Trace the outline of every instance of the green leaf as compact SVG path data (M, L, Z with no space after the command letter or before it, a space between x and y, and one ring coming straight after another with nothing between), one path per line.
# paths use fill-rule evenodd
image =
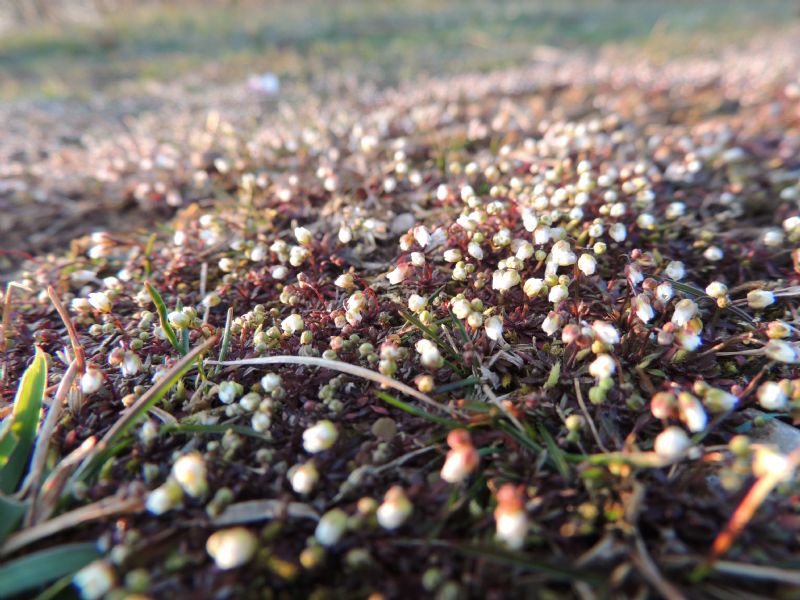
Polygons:
M408 413L438 424L451 428L463 427L461 424L455 421L433 415L421 409L396 398L382 391L375 391L376 395L385 402Z
M560 380L561 368L561 361L559 360L554 363L552 367L547 380L543 387L546 389L550 389L556 386Z
M0 442L0 492L10 494L15 491L28 464L30 452L33 445L38 427L41 408L47 381L47 361L44 353L38 347L33 363L27 368L20 382L14 404L13 414L6 418L13 420Z
M51 548L23 556L0 567L0 597L5 598L39 587L64 576L73 574L100 556L93 543L74 543Z
M18 523L27 510L26 504L4 496L0 495L0 546L4 542L5 538L13 531L15 530Z
M546 428L540 425L538 429L539 434L544 441L549 455L549 460L558 471L564 479L569 479L570 471L568 463L561 448L560 449L552 436Z
M180 343L174 330L169 322L167 308L165 303L159 292L151 285L149 281L145 281L145 286L151 298L156 306L157 312L159 316L161 326L167 338L170 342L174 349L182 355L186 354L183 345Z

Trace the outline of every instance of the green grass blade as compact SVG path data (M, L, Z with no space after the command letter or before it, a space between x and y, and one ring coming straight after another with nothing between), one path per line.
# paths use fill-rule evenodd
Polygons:
M40 413L47 381L47 361L41 349L37 348L34 360L23 375L18 388L12 415L6 418L14 419L0 443L0 492L10 494L15 491L27 466L39 423Z
M27 504L0 495L0 546L11 532L15 530L17 525L27 510Z
M51 548L23 556L0 567L0 597L9 597L41 586L77 571L99 557L99 553L93 543L74 543Z
M227 312L226 320L218 361L222 362L226 360L231 341L231 333L233 318L233 307L230 307ZM222 369L222 365L217 365L214 372L214 375L218 375Z
M177 336L168 319L168 314L166 304L158 291L151 285L149 281L145 281L145 286L151 298L156 306L157 312L159 316L161 326L167 338L170 342L174 349L182 355L186 354L183 347L179 341Z
M456 421L436 416L429 413L421 409L396 398L382 391L375 391L377 397L387 403L408 413L413 415L449 428L456 428L463 426Z
M544 440L547 450L550 462L566 480L570 478L570 470L568 462L565 457L563 451L558 446L552 436L547 429L540 425L538 428L539 435Z
M269 440L264 435L248 427L237 425L228 425L224 424L216 425L207 425L178 423L180 424L166 424L161 427L159 431L160 435L173 434L197 434L222 435L229 431L248 437L252 437L263 440Z

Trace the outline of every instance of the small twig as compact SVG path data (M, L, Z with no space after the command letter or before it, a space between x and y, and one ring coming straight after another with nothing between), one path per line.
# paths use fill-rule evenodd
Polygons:
M85 523L116 515L140 512L145 507L142 498L128 498L110 497L65 513L43 523L24 530L8 538L6 542L0 549L0 557L9 555L30 544Z
M604 452L609 452L603 443L599 435L599 432L588 410L583 397L578 380L574 379L574 385L578 402L582 412L587 421L593 436L600 449Z
M59 314L68 332L77 364L78 372L82 375L86 372L85 361L85 351L78 337L77 331L67 311L55 292L53 286L48 286L48 296Z
M498 407L503 414L510 420L519 431L527 436L527 432L522 424L502 403L487 384L483 384L482 389L493 404Z

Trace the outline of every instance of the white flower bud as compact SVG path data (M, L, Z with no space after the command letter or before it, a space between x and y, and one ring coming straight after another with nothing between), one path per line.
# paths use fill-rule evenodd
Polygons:
M613 345L619 343L620 339L619 333L612 324L604 321L594 321L592 324L592 329L596 338L604 344L607 345Z
M467 251L469 255L478 260L482 260L484 257L484 252L481 246L477 242L471 241L468 245Z
M292 488L297 494L307 494L312 491L319 479L319 474L313 462L309 462L296 466L289 470L288 474Z
M566 240L561 240L556 242L551 249L551 253L552 261L556 263L559 266L568 266L576 263L577 257Z
M671 320L674 325L681 327L687 324L690 320L694 318L698 311L698 308L696 303L689 299L683 299L676 304L673 315Z
M218 569L225 570L234 569L242 566L249 562L255 554L258 547L258 540L252 532L242 527L237 527L218 531L208 538L205 549L215 562Z
M543 321L542 326L543 331L550 336L554 335L559 329L561 325L561 318L559 314L551 310Z
M302 318L299 314L295 313L290 315L281 321L281 327L284 332L291 335L301 332L305 329L305 324Z
M88 295L88 302L93 308L102 313L110 313L112 308L111 302L107 294L103 292L93 292Z
M532 297L537 296L541 291L544 287L544 281L539 278L531 278L526 280L523 286L523 290L527 297Z
M788 406L788 398L778 383L770 381L764 383L759 387L758 394L758 399L759 403L765 410L772 411L784 411Z
M657 455L665 460L672 461L683 455L691 446L691 441L683 429L676 426L669 426L657 436L654 443L654 450Z
M703 256L708 260L712 262L716 262L721 260L724 255L723 251L719 248L715 246L711 246L704 251Z
M717 388L711 388L704 394L704 403L710 412L715 413L727 412L733 410L738 403L738 398L733 394Z
M673 288L671 282L663 282L657 286L655 294L657 299L664 304L665 304L671 300L674 294Z
M568 298L568 289L566 285L560 284L551 288L548 297L549 301L556 304Z
M609 227L609 236L615 241L620 243L626 240L627 234L627 230L624 224L620 223L616 223Z
M394 530L400 527L409 517L413 511L413 506L405 494L404 490L399 486L393 486L386 492L383 503L379 506L376 512L377 520L381 527L388 530Z
M282 383L280 375L273 373L268 373L263 376L260 383L262 388L266 393L270 393L280 388Z
M349 273L339 275L335 280L333 284L346 290L353 289L355 286L353 275Z
M98 600L106 596L113 589L116 584L116 575L114 570L110 564L105 560L100 559L92 562L78 571L73 577L72 582L78 589L83 600Z
M679 414L682 421L690 432L696 433L704 430L707 424L708 418L702 403L695 397L688 393L681 393L678 397Z
M414 238L420 247L424 248L430 243L431 237L426 227L422 225L419 225L413 228L413 234Z
M315 530L314 536L320 544L324 546L329 547L336 545L341 538L347 527L347 514L339 508L335 508L325 513L321 518Z
M772 292L760 289L750 291L747 295L747 302L749 307L753 309L762 309L773 304L775 301L775 297Z
M174 478L181 487L185 493L192 497L198 497L202 496L207 492L208 488L206 477L206 465L202 455L198 452L192 452L182 456L174 463L172 470L172 474Z
M589 373L597 379L604 379L613 375L616 369L616 365L612 357L607 354L599 354L589 366Z
M294 234L296 239L298 243L304 246L308 245L312 242L313 238L311 231L304 227L298 227L294 229Z
M338 438L338 431L332 422L328 420L324 420L317 423L303 432L303 445L305 450L310 453L317 453L331 448Z
M499 341L503 339L503 322L501 318L497 316L491 316L486 321L484 325L487 337L494 341Z
M125 351L120 367L123 377L132 377L139 373L142 367L142 362L139 356L135 353L131 351Z
M408 276L411 270L411 265L404 263L399 265L394 269L387 274L387 278L390 284L395 285L400 283L405 280Z
M494 271L492 281L492 288L499 291L504 292L519 284L521 280L518 271L511 269L506 269L504 270L500 270Z
M597 261L595 257L591 254L583 253L578 260L577 265L579 269L584 275L589 276L593 275L596 271L597 267Z
M81 386L81 390L84 394L88 395L98 391L101 388L103 380L103 375L100 370L89 366L81 378L80 384Z
M463 320L467 318L470 314L472 312L472 308L470 302L463 298L458 299L453 301L451 305L451 309L456 317Z
M782 340L776 339L771 339L764 347L764 353L769 359L780 362L792 364L798 362L798 352L796 347Z
M724 284L718 281L713 281L707 286L705 291L710 297L715 298L722 298L726 296L728 292L728 287Z
M679 261L670 261L666 267L664 273L671 279L677 281L682 280L685 276L685 268L683 262Z
M635 305L635 315L644 323L648 323L654 316L654 312L649 297L645 294L640 294L636 296Z
M460 250L456 248L452 249L449 249L444 252L443 257L446 262L452 263L456 263L462 259L462 254Z
M177 482L172 479L168 479L165 483L149 493L146 500L145 505L146 510L151 513L157 515L163 514L179 505L183 496L182 489Z
M411 311L415 313L418 313L426 309L428 302L426 298L421 296L417 294L412 294L408 300L408 306Z

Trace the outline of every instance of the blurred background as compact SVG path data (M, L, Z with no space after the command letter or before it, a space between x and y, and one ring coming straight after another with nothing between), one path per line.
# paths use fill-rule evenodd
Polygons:
M51 97L79 97L145 83L170 81L176 78L223 82L267 71L298 82L312 82L335 70L387 85L423 74L445 74L523 64L548 48L594 48L611 44L647 53L655 60L667 60L677 54L712 50L716 44L795 24L800 14L799 2L786 0L739 1L733 0L528 0L23 0L0 0L0 100L40 95Z

